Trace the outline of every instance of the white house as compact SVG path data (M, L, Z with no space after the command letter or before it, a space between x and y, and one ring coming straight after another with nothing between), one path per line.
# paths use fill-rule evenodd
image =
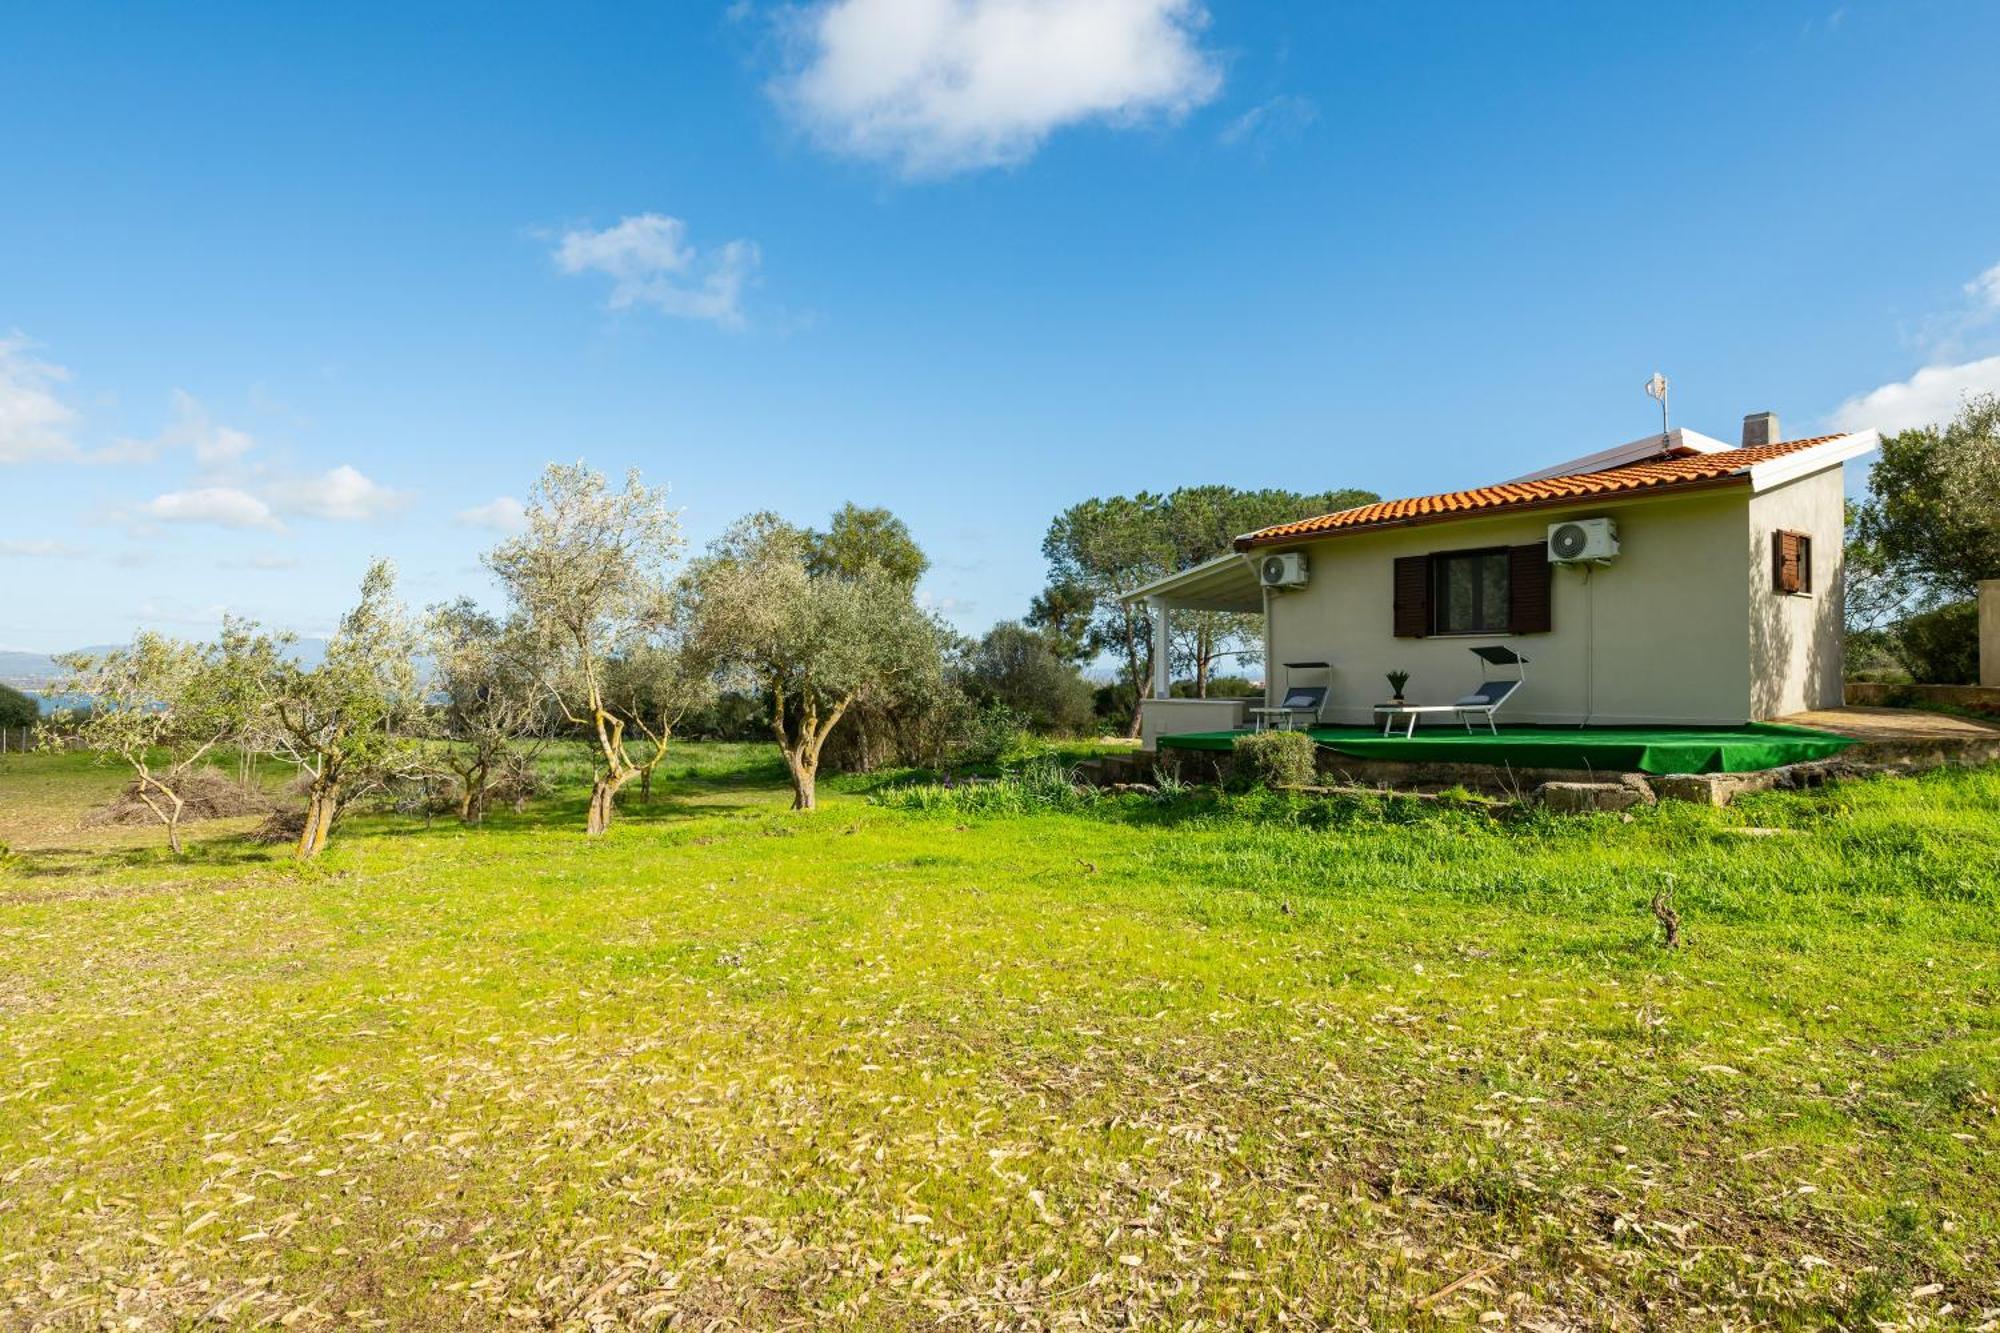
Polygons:
M1330 683L1323 719L1330 724L1370 724L1373 706L1390 696L1386 673L1405 670L1412 702L1449 702L1479 683L1480 664L1467 647L1502 643L1529 660L1525 684L1507 704L1503 721L1566 725L1741 724L1842 702L1844 462L1877 447L1876 431L1781 441L1775 414L1747 416L1741 447L1683 430L1654 435L1492 486L1377 503L1242 535L1233 551L1137 590L1153 612L1155 680L1143 710L1146 747L1161 735L1244 726L1243 701L1169 699L1165 635L1176 608L1259 612L1264 616L1268 694L1284 689L1287 663L1313 663L1292 684ZM1585 553L1570 560L1550 542L1555 528L1580 522Z

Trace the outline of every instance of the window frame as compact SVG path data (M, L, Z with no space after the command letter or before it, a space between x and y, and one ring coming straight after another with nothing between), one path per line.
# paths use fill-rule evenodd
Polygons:
M1473 637L1512 634L1513 630L1512 554L1510 546L1495 546L1430 552L1430 637ZM1497 559L1505 580L1496 613L1497 623L1482 622L1469 629L1445 629L1449 570L1452 560ZM1483 577L1475 577L1472 584L1475 621L1482 620L1476 612L1488 610Z
M1781 597L1812 597L1815 592L1812 562L1813 536L1808 532L1781 528L1774 531L1773 590ZM1784 549L1788 539L1793 545L1796 553L1794 561L1797 573L1796 587L1786 587L1784 583Z

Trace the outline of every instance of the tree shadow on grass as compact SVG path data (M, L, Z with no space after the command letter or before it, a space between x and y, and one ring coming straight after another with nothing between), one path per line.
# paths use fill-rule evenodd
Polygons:
M164 845L117 848L98 848L67 846L39 848L17 852L8 869L20 878L59 878L114 869L192 869L204 867L267 864L280 859L282 846L252 841L248 835L239 833L190 842L186 856L175 857Z
M583 832L588 812L588 796L564 794L536 801L523 810L490 809L482 822L464 825L453 816L439 816L427 822L420 816L399 815L383 812L369 812L365 833L371 837L406 837L430 834L494 832ZM775 802L713 799L708 784L684 785L677 781L673 788L656 785L651 802L642 802L633 788L620 794L612 822L613 829L625 825L657 826L705 816L723 816L779 808ZM789 799L789 784L769 788Z

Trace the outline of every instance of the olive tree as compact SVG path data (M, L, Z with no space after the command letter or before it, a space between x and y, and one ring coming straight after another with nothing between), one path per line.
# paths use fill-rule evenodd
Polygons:
M134 771L134 794L165 827L169 847L176 856L185 854L179 831L187 785L205 756L245 734L249 720L228 679L230 661L219 646L187 642L144 631L130 645L100 654L71 654L57 659L66 672L54 687L59 694L89 699L88 713L58 712L45 736L68 729L100 757L120 759ZM253 637L239 624L230 630L246 644Z
M1952 422L1909 429L1884 439L1869 475L1869 495L1856 517L1855 534L1928 603L1975 595L1979 582L2000 577L2000 394L1967 397Z
M537 483L526 507L524 532L489 551L485 561L505 587L518 615L552 656L545 684L567 722L589 734L597 752L585 832L595 837L609 830L619 789L648 773L664 758L670 725L666 716L613 687L613 662L681 651L674 595L668 572L684 546L677 512L668 506L666 488L648 488L634 469L621 490L612 490L603 475L580 464L550 464ZM635 730L651 745L647 754L634 754Z
M825 531L808 531L804 536L807 567L812 573L856 577L872 569L913 587L931 565L928 557L914 539L905 523L885 507L860 507L849 501L834 512Z
M641 800L650 804L652 779L670 740L685 718L713 700L716 694L715 666L689 615L682 585L677 584L667 623L649 639L625 645L606 662L605 694L612 707L631 718L648 739L649 750L639 764Z
M293 634L265 634L252 622L227 616L216 644L218 694L241 725L231 740L236 751L238 788L247 794L256 785L256 758L271 748L272 689L281 655L295 642Z
M273 662L267 688L270 701L269 730L272 747L310 774L304 822L293 852L301 860L319 855L329 840L333 824L346 805L382 783L413 759L408 734L421 724L422 689L414 663L418 637L395 593L393 565L376 559L365 574L357 604L343 616L319 664L309 668L292 658Z
M811 535L767 513L739 521L690 572L687 585L695 628L727 672L767 697L772 734L781 748L794 790L794 810L813 811L821 752L833 730L858 702L888 700L938 672L939 626L916 605L909 581L871 562L850 575L813 567Z
M503 621L463 598L430 608L425 625L426 648L432 663L437 743L432 752L435 765L449 774L457 792L458 818L467 825L482 822L491 796L509 787L524 788L536 754L550 736L552 715L543 681L545 672L539 643L519 619Z

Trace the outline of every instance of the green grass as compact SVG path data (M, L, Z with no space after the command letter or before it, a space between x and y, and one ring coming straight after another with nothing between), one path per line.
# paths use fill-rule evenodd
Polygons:
M684 746L605 841L583 840L580 758L548 802L479 829L364 816L307 867L206 824L181 864L148 831L75 827L119 776L70 756L0 760L0 1072L0 1324L454 1327L1253 1327L1257 1326L1800 1327L1978 1323L2000 1312L2000 771L1960 771L1614 817L1496 821L1470 805L1190 792L1080 800L1008 784L949 790L836 779L816 817L790 816L774 750L756 746ZM1648 902L1670 876L1690 948L1664 951Z

